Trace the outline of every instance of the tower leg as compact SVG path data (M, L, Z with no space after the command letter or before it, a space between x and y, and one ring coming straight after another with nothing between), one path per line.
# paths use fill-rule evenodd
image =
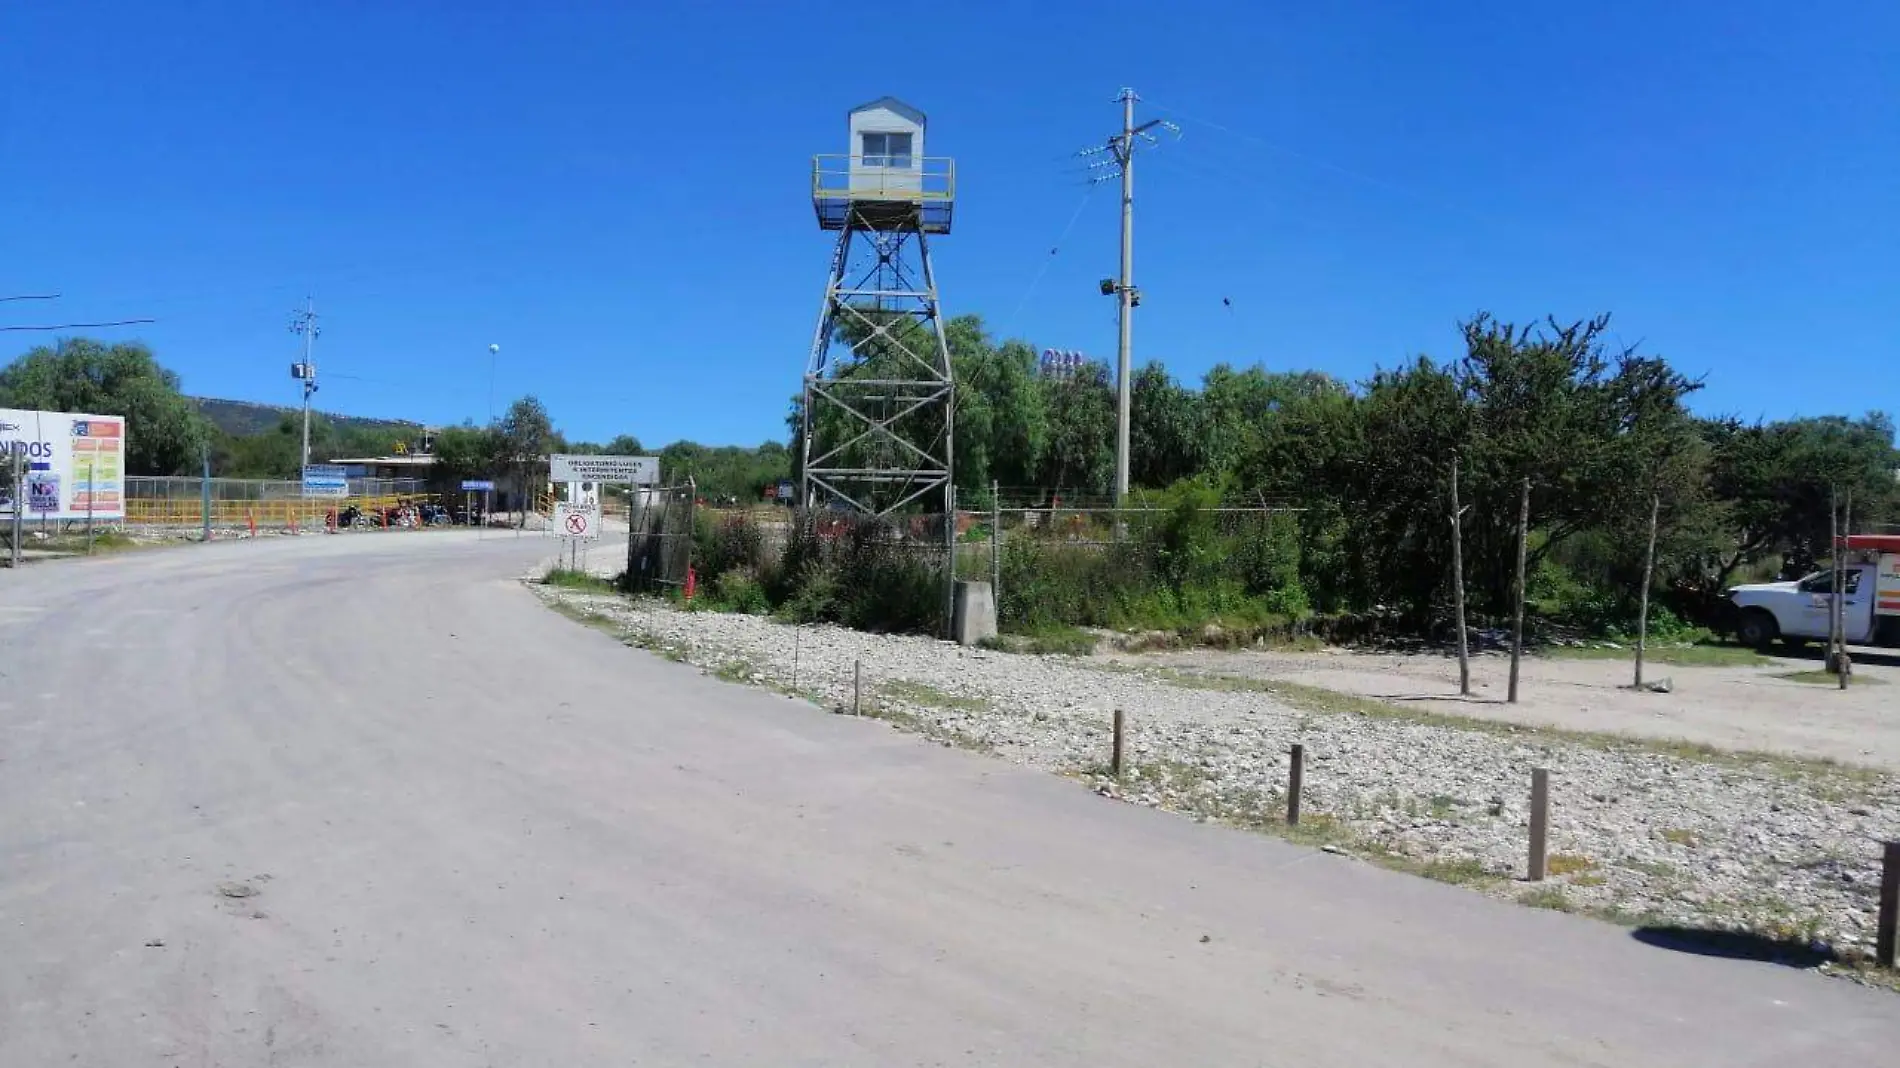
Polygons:
M840 505L871 518L935 511L941 518L945 628L954 604L956 525L954 485L954 388L945 325L921 217L894 218L885 203L870 217L855 208L845 219L832 255L826 290L805 373L800 418L801 493L806 508ZM894 532L892 541L923 548L912 536Z

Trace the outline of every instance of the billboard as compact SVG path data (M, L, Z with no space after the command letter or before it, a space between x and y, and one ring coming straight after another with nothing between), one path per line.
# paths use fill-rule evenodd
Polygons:
M0 452L10 465L12 453L21 453L25 489L23 507L25 516L55 520L124 518L125 507L125 426L123 417L0 408ZM0 511L11 511L12 502L0 504Z

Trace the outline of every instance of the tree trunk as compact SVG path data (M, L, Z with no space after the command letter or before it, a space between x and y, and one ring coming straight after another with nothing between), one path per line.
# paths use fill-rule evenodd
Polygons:
M1830 541L1829 545L1830 579L1829 628L1825 659L1826 669L1837 672L1842 645L1841 620L1841 589L1843 584L1841 555L1838 548L1840 541L1840 519L1838 489L1830 487Z
M1517 531L1517 562L1514 589L1514 627L1507 701L1515 704L1518 698L1520 663L1522 650L1526 592L1527 541L1530 497L1530 479L1524 478L1521 485L1520 507Z
M1643 578L1639 599L1638 633L1635 649L1634 676L1634 688L1641 690L1644 684L1643 674L1646 649L1648 612L1651 587L1653 580L1654 562L1659 520L1660 493L1653 493Z
M1459 669L1459 694L1466 697L1470 696L1470 676L1466 619L1466 596L1463 566L1462 537L1462 514L1459 492L1460 458L1454 452L1450 486L1453 562L1454 601L1456 640Z

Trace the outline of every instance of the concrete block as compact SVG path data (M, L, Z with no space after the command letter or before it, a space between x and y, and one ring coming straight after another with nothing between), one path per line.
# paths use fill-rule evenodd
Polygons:
M989 582L971 581L957 581L954 587L953 637L961 645L970 646L997 635L997 621L992 587Z

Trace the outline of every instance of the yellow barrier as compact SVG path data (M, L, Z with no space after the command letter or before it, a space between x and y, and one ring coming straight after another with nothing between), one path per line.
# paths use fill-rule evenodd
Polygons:
M320 529L326 525L330 513L354 506L367 515L373 515L381 510L439 502L438 495L385 495L337 500L291 498L268 500L211 500L211 524L222 527L255 527L271 529ZM129 525L201 525L205 519L201 500L181 499L133 499L127 501L125 523Z

